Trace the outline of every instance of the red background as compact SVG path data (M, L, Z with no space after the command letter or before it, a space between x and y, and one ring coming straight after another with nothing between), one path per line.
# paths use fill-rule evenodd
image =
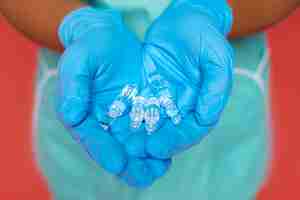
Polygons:
M36 53L37 46L30 42L15 31L2 19L0 19L0 48L1 56L0 91L2 94L0 98L0 120L1 124L0 155L0 198L8 200L29 199L41 199L46 200L50 198L47 188L36 168L33 161L31 123L31 114L33 98L34 72L36 65ZM300 137L298 125L298 114L300 110L298 103L300 100L300 56L298 47L300 46L300 11L299 11L280 24L269 30L270 42L272 58L271 85L273 120L275 130L272 143L273 145L273 160L271 164L271 171L267 181L258 196L258 200L281 200L288 197L294 199L300 199L300 161L299 157L300 147L299 141Z

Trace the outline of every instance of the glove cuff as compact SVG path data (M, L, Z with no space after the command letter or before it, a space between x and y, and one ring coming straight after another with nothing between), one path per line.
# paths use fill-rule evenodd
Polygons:
M67 47L79 38L83 37L87 33L96 28L102 28L106 26L120 24L122 23L121 16L119 12L115 10L111 9L107 9L99 11L100 10L89 6L86 6L70 12L70 13L65 16L58 29L58 33L59 39L65 48Z
M232 9L229 5L227 1L228 0L174 0L171 6L175 6L175 7L183 5L189 6L193 8L197 8L200 12L204 13L210 17L215 25L216 25L220 32L227 36L230 32L232 28L233 22L233 16Z

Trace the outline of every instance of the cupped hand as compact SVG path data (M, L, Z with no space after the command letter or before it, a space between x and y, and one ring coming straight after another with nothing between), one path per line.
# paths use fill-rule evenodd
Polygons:
M108 110L107 108L111 105L116 96L120 94L123 87L128 84L137 86L137 88L143 88L145 84L145 77L144 70L142 66L142 45L135 36L124 25L120 14L114 10L103 10L99 11L93 8L85 7L72 12L66 16L59 28L59 36L66 49L59 62L58 99L57 112L59 117L64 124L70 131L74 139L78 141L93 160L109 172L116 175L129 184L133 186L144 187L151 185L154 181L166 172L170 164L170 160L160 160L147 157L143 158L138 158L128 154L123 142L111 133L113 130L106 131L101 127L101 123L105 121ZM144 139L138 139L138 144L144 143Z
M212 128L216 126L221 114L225 107L229 97L232 85L233 50L226 38L226 34L230 31L232 20L231 11L225 0L206 1L208 0L175 0L165 12L155 21L146 35L144 48L143 63L145 67L151 68L156 67L162 76L169 81L173 91L173 95L182 116L182 121L177 125L166 119L164 124L158 131L147 138L146 148L146 152L154 157L163 159L168 158L200 142L203 137L207 135Z

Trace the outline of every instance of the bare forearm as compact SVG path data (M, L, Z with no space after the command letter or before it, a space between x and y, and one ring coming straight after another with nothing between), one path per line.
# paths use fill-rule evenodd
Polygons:
M260 31L274 24L279 22L286 17L298 7L300 6L300 0L228 0L231 5L233 9L234 17L234 22L233 29L230 35L231 38L244 36L255 32Z
M57 32L58 27L61 21L65 15L71 11L85 5L76 0L12 0L0 0L0 11L3 16L17 29L25 34L26 36L39 43L50 48L61 51L63 49L58 39Z

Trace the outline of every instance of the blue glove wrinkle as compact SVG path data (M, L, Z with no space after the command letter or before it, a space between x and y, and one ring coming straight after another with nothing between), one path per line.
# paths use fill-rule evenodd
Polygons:
M172 46L167 43L158 41L159 44L148 42L144 45L144 50L145 52L143 58L144 64L146 68L150 65L155 65L158 71L163 77L169 81L171 86L189 83L192 85L198 85L201 76L197 69L193 68L191 72L185 72L186 68L184 66L188 63L190 64L194 62L188 57L182 56L185 58L182 58L180 52L174 50ZM198 78L189 79L190 74L191 74ZM178 62L184 59L184 62ZM176 58L175 55L179 55Z
M206 43L208 44L209 50L207 50L206 56L202 61L202 71L204 78L204 80L200 90L198 100L197 107L195 115L200 125L204 126L216 124L224 108L228 101L230 94L232 86L233 62L233 56L232 49L229 44L229 43L224 40L217 39L212 42L207 41ZM216 44L223 44L224 45L218 45ZM215 48L217 45L218 49Z
M193 91L197 90L201 80L199 70L194 70L195 68L192 70L192 67L186 67L185 69L181 63L178 62L182 60L177 58L173 56L178 54L167 50L167 48L160 46L154 45L147 43L144 47L145 52L143 58L144 66L155 65L158 71L170 84L170 90L182 117L184 117L187 112L191 111L196 103L194 98L193 98L192 94L196 94ZM190 73L188 74L185 72L187 68L196 73ZM167 118L166 114L163 112L162 118ZM186 57L182 58L186 61ZM185 63L191 63L190 61ZM181 56L178 57L181 58Z
M65 126L68 128L77 126L83 122L86 118L88 115L88 110L87 106L88 102L84 102L83 100L76 97L69 97L65 99L61 105L57 107L57 114L60 120L64 122Z
M76 126L82 122L87 116L89 112L90 104L90 92L89 88L90 86L90 82L89 78L90 76L89 71L85 70L82 68L87 62L88 57L86 53L76 49L72 48L65 51L60 60L58 64L59 70L59 80L61 83L58 87L58 93L59 95L57 107L57 113L59 117L64 123L68 127ZM74 61L73 57L77 57L79 59ZM67 67L72 65L72 68Z

